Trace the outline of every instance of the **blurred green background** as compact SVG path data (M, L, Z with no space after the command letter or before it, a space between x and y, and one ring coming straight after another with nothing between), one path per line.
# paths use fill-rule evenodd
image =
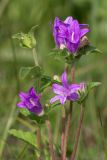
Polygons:
M1 160L12 160L21 159L32 160L34 159L31 148L29 146L24 152L22 158L18 158L25 145L25 143L18 140L8 135L8 128L16 128L20 129L22 128L27 130L27 126L21 121L17 118L18 110L15 108L16 104L16 96L20 90L26 91L32 83L27 79L22 81L19 77L19 70L21 66L33 66L34 62L33 63L32 53L27 49L21 49L17 41L10 38L14 33L23 32L28 32L31 27L35 25L39 25L35 32L35 36L37 41L37 51L40 63L44 69L47 74L52 76L56 74L60 75L64 69L64 63L60 61L53 59L54 58L47 55L55 46L52 34L52 27L53 21L56 16L60 17L63 21L67 16L72 16L76 19L78 19L80 23L87 23L90 25L91 31L88 35L91 43L103 52L103 54L92 54L82 58L77 66L76 77L76 81L79 82L80 80L101 81L102 83L101 87L91 93L88 98L86 110L84 120L84 125L82 131L81 139L78 152L78 160L107 160L107 110L106 106L107 98L107 73L106 75L107 67L107 56L106 52L107 48L107 0L29 0L0 0L0 152ZM73 125L76 125L79 115L79 107L74 108ZM69 142L72 142L74 139L74 134L71 135ZM71 150L71 143L69 143L68 148L68 155ZM74 128L73 133L75 133L75 126ZM58 139L59 143L60 145L60 139ZM54 115L52 120L53 121L54 117Z

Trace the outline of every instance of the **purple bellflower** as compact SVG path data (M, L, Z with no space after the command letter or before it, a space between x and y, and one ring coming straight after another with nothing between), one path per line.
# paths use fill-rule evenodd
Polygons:
M85 83L73 84L68 84L67 79L67 75L66 70L62 75L61 77L62 85L56 84L54 84L52 85L53 91L56 95L57 94L55 97L50 100L50 103L54 103L55 101L59 100L62 105L64 105L65 101L67 100L74 101L78 101L80 98L80 93L86 92L85 91Z
M39 116L41 116L43 113L43 109L41 104L40 103L40 95L41 94L37 95L35 90L33 87L29 89L28 93L22 92L19 93L19 96L21 100L22 101L18 103L17 106L21 108L25 108L29 110L31 112Z
M83 36L84 37L86 33L88 33L90 31L87 24L78 24L80 23L76 20L72 20L74 19L72 17L68 17L64 20L66 21L61 21L57 16L54 21L53 30L53 34L54 38L57 48L58 48L62 49L67 48L67 50L71 53L75 54L78 50L81 44L81 40Z

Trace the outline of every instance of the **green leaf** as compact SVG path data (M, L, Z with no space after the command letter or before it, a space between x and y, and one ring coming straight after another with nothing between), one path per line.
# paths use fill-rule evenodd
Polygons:
M36 141L36 135L30 132L26 132L21 130L11 129L10 131L9 129L9 134L13 135L13 136L26 142L29 144L30 144L36 148L37 148Z
M44 91L45 89L51 85L52 81L51 77L46 75L44 75L41 77L41 81L40 92Z
M30 115L30 111L29 113L28 109L24 108L20 108L20 113L26 117Z
M45 115L41 116L35 115L34 113L28 112L30 111L25 108L20 108L20 113L26 117L27 117L32 120L34 121L39 125L43 124L44 122L45 124L46 116Z
M79 50L75 56L77 58L79 58L83 55L88 55L92 53L103 53L94 46L90 45L87 45L85 46Z
M94 88L95 87L99 86L100 84L101 86L101 82L89 82L87 85L89 90Z
M49 115L47 114L49 114L53 111L57 110L60 105L61 107L61 104L59 103L54 104L50 105L45 108L45 114Z
M45 115L41 116L38 116L32 113L29 114L31 115L28 115L29 118L34 121L37 125L41 125L45 123L46 117Z
M66 59L65 58L68 54L67 50L65 49L56 49L56 48L52 50L49 54L49 56L55 57L53 58L56 59L60 61L62 61L62 59Z
M51 86L52 82L52 78L50 76L42 74L40 78L41 79L35 79L35 81L34 85L36 89L37 93L41 93L42 92L47 88L50 86Z
M59 60L62 61L62 57L66 62L66 63L71 64L77 61L81 58L81 56L85 55L89 55L91 53L103 53L95 47L91 45L87 45L78 50L78 52L74 54L73 53L69 53L65 47L63 50L59 49L53 49L53 51L49 53L49 55L54 57L54 58Z
M20 71L19 72L19 78L23 79L27 77L29 74L32 68L33 67L21 67Z
M29 75L30 76L34 78L40 78L42 76L43 72L42 68L39 66L36 66L32 67L32 68Z
M86 82L86 87L85 92L81 92L79 93L80 95L80 99L78 101L79 104L83 103L83 101L85 101L88 96L88 95L92 88L93 90L93 88L98 86L102 84L99 82L88 82L87 84Z
M42 70L39 66L35 66L33 67L21 67L20 71L19 72L19 77L22 79L26 78L28 76L32 78L40 78L42 75Z

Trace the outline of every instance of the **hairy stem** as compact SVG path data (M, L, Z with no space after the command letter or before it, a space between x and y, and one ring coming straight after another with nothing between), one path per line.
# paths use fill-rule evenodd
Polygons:
M73 104L71 101L69 107L69 113L68 111L67 118L65 128L65 132L64 130L65 134L64 132L64 138L63 151L63 160L66 160L66 154L67 146L69 131L70 125L72 114ZM73 84L75 77L75 66L73 66L71 70L71 81Z
M38 61L36 50L37 49L33 48L32 51L35 64L35 66L39 66Z
M43 147L41 141L41 128L39 126L37 129L37 142L38 148L40 152L40 156L38 160L42 160L42 152L43 148L41 147Z
M65 112L65 108L62 108L62 129L61 142L61 154L62 152L61 156L61 160L66 160L65 154L66 156L65 151L65 146L64 148L65 144L65 123L66 117Z
M75 77L75 66L73 66L71 70L71 82L74 83Z
M73 105L72 107L73 104L70 100L69 114L68 112L66 123L65 131L65 135L64 148L64 156L66 160L66 155L67 145L69 132L70 125L72 114Z
M69 132L70 125L72 114L73 104L74 103L70 102L69 109L67 116L67 120L66 117L65 113L63 114L62 115L62 122L63 126L62 129L61 144L61 151L62 155L61 159L64 160L66 160L66 156L67 144ZM75 66L73 66L71 70L71 80L73 84L75 77ZM66 70L68 73L68 66L66 66Z
M47 130L48 130L49 142L49 146L50 154L52 158L52 160L56 160L55 151L54 152L53 142L53 138L52 133L51 124L49 120L47 118L46 122Z
M78 127L76 133L75 141L72 154L70 159L73 160L75 160L76 155L78 146L79 140L81 129L82 124L84 115L84 108L81 104L81 109L79 121L78 123Z

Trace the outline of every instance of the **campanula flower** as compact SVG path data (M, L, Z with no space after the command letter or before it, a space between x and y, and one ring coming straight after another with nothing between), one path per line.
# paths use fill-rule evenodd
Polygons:
M35 114L40 116L41 115L43 114L43 109L41 104L40 103L40 95L41 94L37 95L35 90L33 87L29 89L28 93L22 92L19 93L19 96L21 100L22 101L18 103L17 106L21 108L25 108L29 110L31 112Z
M66 70L62 75L61 77L62 85L58 84L54 84L52 85L53 91L56 95L57 94L55 97L50 100L50 103L54 103L55 101L59 100L62 105L64 105L65 101L67 100L74 101L78 101L80 98L80 93L86 92L85 91L85 83L73 84L68 84L67 79L67 75Z
M89 32L89 29L87 24L78 24L80 23L76 20L72 20L74 19L72 17L68 17L64 20L66 21L61 21L57 16L54 21L53 30L53 34L54 38L57 48L64 49L62 48L66 48L69 52L74 54L75 53L77 52L81 43L81 38L85 36L85 34Z

